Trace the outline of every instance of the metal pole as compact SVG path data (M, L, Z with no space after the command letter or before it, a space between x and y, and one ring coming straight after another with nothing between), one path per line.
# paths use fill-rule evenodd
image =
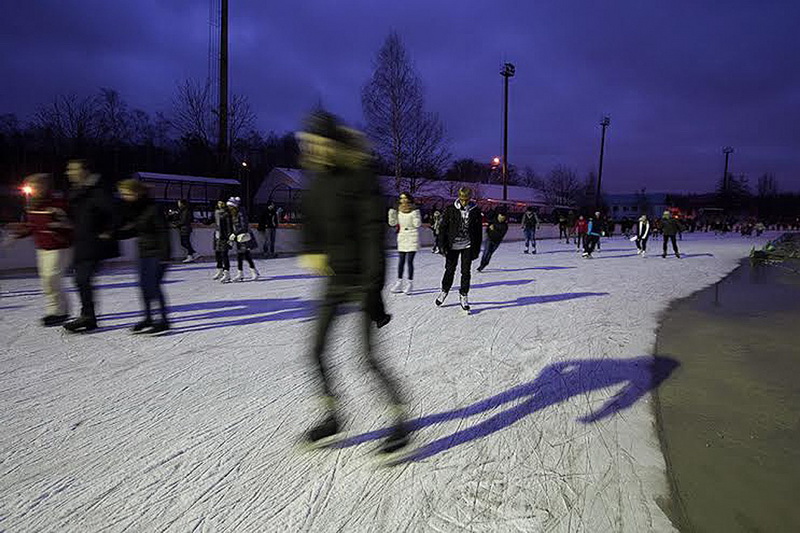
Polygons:
M219 79L220 90L219 95L219 121L218 144L218 152L221 174L225 176L229 173L228 165L229 161L228 154L228 0L221 0L221 21L220 44Z
M596 195L595 202L595 208L599 208L600 204L601 184L603 167L604 151L604 144L606 129L610 123L610 118L607 116L601 120L602 131L601 140L600 157L598 175Z
M504 137L503 146L502 169L503 191L503 200L507 201L507 189L508 167L508 98L509 76L504 74Z
M724 195L728 193L729 183L728 171L729 161L729 156L733 151L733 147L724 147L723 151L725 155L725 162L723 178L723 193Z

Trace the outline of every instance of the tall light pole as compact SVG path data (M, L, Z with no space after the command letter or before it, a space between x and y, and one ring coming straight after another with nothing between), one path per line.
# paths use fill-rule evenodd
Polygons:
M507 150L508 128L508 96L509 78L515 76L515 66L511 63L506 62L504 65L501 74L504 78L504 133L503 148L502 167L503 189L503 200L507 201L508 161Z
M729 187L728 169L729 163L729 158L730 154L734 152L733 148L729 146L723 147L723 152L725 156L725 161L723 177L722 188L723 195L727 195Z
M222 175L227 176L230 171L229 164L228 135L228 0L221 0L220 25L220 39L219 46L220 50L219 65L219 107L218 156Z
M595 208L598 208L600 205L601 183L603 167L604 151L604 145L606 130L610 123L610 117L606 115L603 118L600 123L602 127L600 154L599 166L597 184L595 203Z

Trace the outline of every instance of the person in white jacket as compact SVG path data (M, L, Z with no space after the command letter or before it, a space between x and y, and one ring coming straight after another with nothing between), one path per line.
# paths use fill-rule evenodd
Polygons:
M418 229L421 225L421 219L420 212L413 203L413 198L408 192L402 192L399 196L397 209L389 209L388 222L390 226L397 228L397 249L399 253L398 272L398 278L391 290L394 293L404 292L409 295L413 289L414 267L414 260L416 253L419 249L419 235ZM408 266L408 279L404 286L403 278L406 262Z
M639 255L644 256L646 255L646 248L650 230L650 224L646 215L641 215L637 224L635 240Z

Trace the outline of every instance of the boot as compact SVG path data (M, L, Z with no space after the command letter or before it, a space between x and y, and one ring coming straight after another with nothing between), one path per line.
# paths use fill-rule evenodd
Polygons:
M147 329L151 328L153 325L152 319L148 317L143 320L132 327L131 330L134 333L138 333L142 332Z
M407 416L403 405L393 405L391 409L394 414L395 422L388 437L384 440L379 449L379 453L384 454L390 454L408 445L410 440L408 427L406 422Z
M216 271L215 275L211 279L217 281L222 279L223 275L223 270L219 268Z
M64 329L72 333L83 332L88 332L97 329L97 323L95 317L86 317L82 316L64 324Z
M154 323L152 327L146 333L152 334L156 334L164 332L169 330L169 323L165 320L161 320L161 321Z
M444 302L448 295L448 291L446 291L442 290L437 297L435 301L436 306L441 306Z
M63 324L70 316L66 314L58 314L56 315L47 315L42 318L42 324L46 327L51 327Z
M220 278L220 282L223 283L227 283L231 281L230 275L228 270L223 270L222 277Z
M413 280L408 280L403 291L406 295L410 295L412 293L413 287Z
M459 300L461 308L465 311L469 311L470 310L470 306L468 302L468 296L465 294L460 294L459 296Z
M385 314L379 318L375 320L377 328L379 329L383 327L388 324L391 320L393 315L389 314Z
M390 290L390 292L395 293L401 293L403 290L403 281L402 279L398 279L395 283Z
M326 442L339 433L340 429L340 425L337 419L333 413L329 413L323 420L323 421L309 429L306 433L305 437L306 443L324 446Z
M260 277L260 273L256 267L253 267L252 270L252 276L250 279L253 281L257 281Z
M229 281L235 282L239 282L243 281L243 275L242 270L238 270L237 268L237 274Z

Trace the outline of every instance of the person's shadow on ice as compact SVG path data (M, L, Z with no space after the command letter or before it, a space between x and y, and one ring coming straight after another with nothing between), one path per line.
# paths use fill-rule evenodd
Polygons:
M560 362L547 366L534 381L516 387L470 406L414 419L408 423L410 431L416 431L431 425L476 415L516 400L525 400L475 425L424 445L403 456L400 462L419 461L464 443L487 436L506 427L531 414L579 395L613 386L623 386L618 392L598 409L578 418L581 423L591 423L611 416L633 404L649 391L659 386L680 364L671 358L646 356L628 359L589 359ZM339 443L335 447L348 447L389 436L390 427L349 438Z

